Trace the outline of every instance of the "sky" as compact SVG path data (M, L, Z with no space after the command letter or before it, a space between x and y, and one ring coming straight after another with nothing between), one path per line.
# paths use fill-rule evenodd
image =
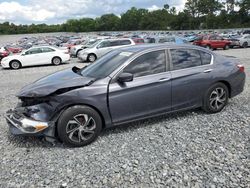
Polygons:
M104 14L113 13L119 16L120 14L124 13L133 6L137 8L145 8L150 11L155 10L162 8L165 3L169 4L171 6L175 6L178 11L183 10L186 0L97 0L33 0L0 0L0 23L8 21L9 22L17 24L37 24L41 23L52 24L62 23L69 19L73 18L75 19L84 17L88 17L95 18Z

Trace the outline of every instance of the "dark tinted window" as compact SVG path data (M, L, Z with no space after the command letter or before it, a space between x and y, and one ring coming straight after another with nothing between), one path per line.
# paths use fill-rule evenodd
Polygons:
M120 44L121 43L117 40L118 41L112 41L110 42L110 46L119 46Z
M177 70L187 68L193 67L201 65L201 58L199 52L197 50L183 49L172 49L171 52L173 68L173 70Z
M205 65L212 63L211 62L211 58L212 58L211 54L201 51L200 52L201 57L202 61L202 64Z
M208 39L213 40L217 40L216 37L217 36L210 36L210 38Z
M131 44L131 41L129 40L121 40L120 43L120 45L127 45Z
M130 73L134 74L134 77L138 77L165 72L166 70L166 68L165 51L163 50L159 51L152 52L142 55L129 64L123 71L124 72Z
M223 38L219 36L216 36L216 40L223 40Z

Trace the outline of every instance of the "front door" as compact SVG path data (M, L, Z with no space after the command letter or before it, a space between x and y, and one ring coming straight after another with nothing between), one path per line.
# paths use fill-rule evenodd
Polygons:
M109 85L109 94L108 98L109 102L110 110L112 117L113 123L118 124L124 122L149 116L172 110L171 109L171 74L168 69L165 50L159 50L157 51L149 52L140 56L131 62L128 66L123 69L123 72L130 73L134 74L134 80L130 82L120 83L117 80Z

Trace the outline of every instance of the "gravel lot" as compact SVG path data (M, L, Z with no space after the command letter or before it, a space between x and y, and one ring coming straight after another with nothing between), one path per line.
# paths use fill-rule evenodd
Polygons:
M97 141L90 145L82 148L68 148L59 142L53 145L40 138L32 138L14 137L9 134L7 125L3 116L4 112L16 105L15 93L23 86L50 73L75 65L84 66L83 64L77 63L72 60L70 64L58 66L48 66L25 68L17 71L0 69L1 80L0 101L1 105L0 110L0 187L129 187L237 187L250 187L250 80L246 81L245 91L240 95L232 99L229 104L221 113L209 115L200 110L195 110L163 116L104 131ZM250 74L250 49L235 49L226 51L218 50L217 53L238 57L245 66L248 78Z

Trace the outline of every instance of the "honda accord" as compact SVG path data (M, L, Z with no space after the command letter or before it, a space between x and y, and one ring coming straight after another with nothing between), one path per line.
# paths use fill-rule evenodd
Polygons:
M122 48L112 51L101 58L94 63L81 69L76 67L58 72L43 78L23 88L17 95L20 101L15 108L8 111L5 116L9 125L10 131L15 135L35 135L44 136L48 138L58 139L67 145L74 146L84 146L94 141L103 129L122 124L167 113L197 108L201 107L206 113L216 113L221 111L228 102L229 99L241 93L244 89L245 79L244 66L232 59L216 54L209 50L197 46L183 45L151 44L153 45L141 45Z

